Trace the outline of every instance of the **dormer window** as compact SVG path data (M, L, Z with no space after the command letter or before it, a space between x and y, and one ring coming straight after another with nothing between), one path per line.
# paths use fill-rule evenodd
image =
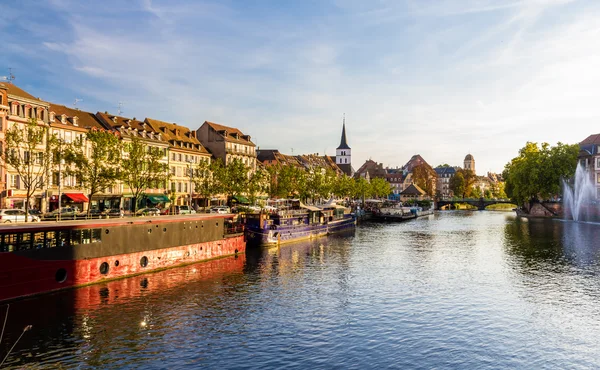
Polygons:
M66 124L66 116L67 115L63 114L61 116L61 122L62 124Z
M54 122L55 120L55 114L54 112L50 112L50 122Z
M114 116L111 118L114 123L117 123L117 118L118 117Z
M73 124L74 126L78 126L78 117L76 116L74 117L72 117Z

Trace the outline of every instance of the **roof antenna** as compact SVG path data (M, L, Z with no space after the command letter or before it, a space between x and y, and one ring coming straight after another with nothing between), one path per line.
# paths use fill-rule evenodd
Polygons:
M12 68L8 68L9 73L8 76L2 76L0 77L0 81L2 81L11 84L15 79L15 77L12 72Z
M123 114L122 108L124 105L120 100L118 103L118 116L121 116L122 112Z
M83 99L75 98L74 101L73 105L75 109L76 107L77 109L77 104L78 102L82 102L84 101Z

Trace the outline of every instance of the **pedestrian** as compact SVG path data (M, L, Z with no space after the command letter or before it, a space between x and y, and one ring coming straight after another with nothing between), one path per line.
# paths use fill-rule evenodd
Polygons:
M121 206L120 211L120 218L123 218L124 216L124 210Z

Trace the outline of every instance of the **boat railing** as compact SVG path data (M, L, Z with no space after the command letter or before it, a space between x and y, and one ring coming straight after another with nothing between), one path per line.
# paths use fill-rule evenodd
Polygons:
M240 223L237 223L228 225L227 226L225 229L225 235L231 235L240 234L244 232L244 225Z

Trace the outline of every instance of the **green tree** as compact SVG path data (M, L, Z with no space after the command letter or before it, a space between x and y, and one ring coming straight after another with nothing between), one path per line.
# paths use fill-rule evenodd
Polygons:
M88 189L88 216L91 209L91 202L94 195L103 190L114 186L119 178L118 167L121 160L121 144L119 138L111 132L105 131L89 131L86 135L86 141L82 141L78 140L70 144L66 150L65 159L69 166L66 173L75 176L77 180L84 188Z
M525 147L521 148L518 156L512 159L505 167L503 174L505 181L505 191L508 196L519 205L532 200L548 198L561 193L561 180L571 178L575 172L579 148L578 144L566 145L559 142L556 146L552 147L547 143L542 143L540 147L537 143L527 142Z
M413 168L412 175L414 183L426 192L426 194L430 196L434 196L435 192L435 188L437 176L437 173L428 165L423 163Z
M455 175L450 179L449 186L454 195L455 196L464 198L465 190L465 179L462 171L457 171Z
M167 163L160 162L164 156L164 152L159 148L149 146L137 137L132 137L130 142L124 144L123 147L124 154L121 163L121 172L120 177L125 184L130 188L133 196L133 212L135 213L138 203L144 194L145 190L149 188L151 184L164 183L169 179Z
M360 177L362 178L359 178L354 181L353 192L353 198L357 199L361 199L364 205L364 203L366 197L371 195L372 193L372 188L370 182L366 180L367 179Z
M333 187L333 193L338 197L351 197L354 183L354 180L350 177L344 174L337 177L334 182Z
M249 199L252 204L255 204L256 202L257 195L264 193L268 189L269 183L269 176L268 172L265 168L261 166L257 166L256 170L251 174L248 183L247 192Z
M373 195L380 198L385 197L392 193L392 188L389 182L382 178L375 178L371 180L371 186Z
M200 160L193 169L191 173L192 175L192 181L194 185L195 192L207 200L207 204L214 193L216 195L212 172L212 168L216 165L212 163L207 159L205 160Z
M25 207L26 212L30 207L31 199L36 189L42 189L53 165L53 157L56 152L57 142L53 137L49 137L47 127L38 124L36 119L30 118L26 124L14 124L5 132L5 145L2 154L2 159L6 167L13 170L19 177L21 186L26 190Z
M226 165L224 166L218 166L214 167L213 177L215 175L215 180L218 185L219 190L229 198L232 198L242 194L248 189L249 173L249 167L244 164L240 159L235 158Z

